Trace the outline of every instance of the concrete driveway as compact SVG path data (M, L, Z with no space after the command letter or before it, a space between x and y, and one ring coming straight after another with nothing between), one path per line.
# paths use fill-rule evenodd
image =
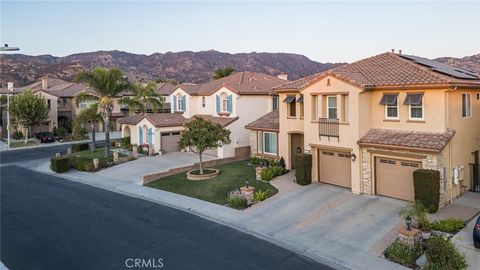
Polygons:
M292 174L287 174L275 180L271 183L279 188L280 193L263 203L245 211L246 215L243 221L251 230L255 230L299 247L324 256L338 262L342 265L357 266L361 265L367 269L376 269L384 263L383 269L398 269L396 265L378 257L388 241L388 235L392 235L393 230L401 221L398 215L400 209L406 206L406 202L378 196L361 196L352 194L350 190L325 184L314 183L307 186L300 186L292 182Z
M143 184L143 175L168 171L169 169L191 165L199 161L198 155L191 152L173 152L158 156L148 157L141 157L136 160L124 163L119 165L104 169L94 174L108 178L135 183L136 184ZM203 155L203 160L206 161L216 159L216 157L205 155Z

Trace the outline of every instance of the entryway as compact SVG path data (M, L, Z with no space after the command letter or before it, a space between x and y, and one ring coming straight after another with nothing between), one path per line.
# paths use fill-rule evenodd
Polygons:
M290 149L290 159L291 169L295 169L295 154L299 154L304 152L304 135L300 133L291 133L290 135L289 133Z

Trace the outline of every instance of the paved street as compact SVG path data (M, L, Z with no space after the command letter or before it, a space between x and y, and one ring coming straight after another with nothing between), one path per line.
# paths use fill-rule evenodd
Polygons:
M125 264L127 259L163 260L164 269L331 269L301 257L289 251L235 230L184 212L150 202L130 197L14 166L3 166L1 170L1 260L10 269L130 269ZM21 157L8 156L8 160L21 160ZM42 149L41 151L55 151L52 149ZM43 153L35 153L39 156Z

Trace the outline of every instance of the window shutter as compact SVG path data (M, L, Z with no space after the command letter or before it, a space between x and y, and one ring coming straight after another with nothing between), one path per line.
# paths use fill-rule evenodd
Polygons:
M232 106L233 106L232 101L232 95L229 95L228 98L228 111L231 115L233 113Z
M182 100L182 107L183 111L186 111L186 95L183 95Z
M177 100L176 96L173 96L173 112L177 111Z
M142 127L139 127L139 144L143 144L143 132Z
M219 113L220 111L220 98L217 94L216 96L216 112Z

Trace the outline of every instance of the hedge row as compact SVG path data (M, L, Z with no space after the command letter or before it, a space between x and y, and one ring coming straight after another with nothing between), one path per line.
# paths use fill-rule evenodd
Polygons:
M311 154L307 154L303 153L301 154L297 154L295 157L295 172L296 182L301 185L307 185L311 183L312 181L311 170L312 172L312 158Z
M73 144L71 145L72 151L73 152L77 152L82 151L89 150L89 143L76 143L78 144Z
M68 171L70 168L70 161L68 157L59 157L57 158L55 157L51 159L51 169L56 172L58 173L62 173Z
M437 211L439 207L440 195L440 172L435 170L420 169L413 171L414 185L415 201L419 201L427 208L430 213L433 213Z

